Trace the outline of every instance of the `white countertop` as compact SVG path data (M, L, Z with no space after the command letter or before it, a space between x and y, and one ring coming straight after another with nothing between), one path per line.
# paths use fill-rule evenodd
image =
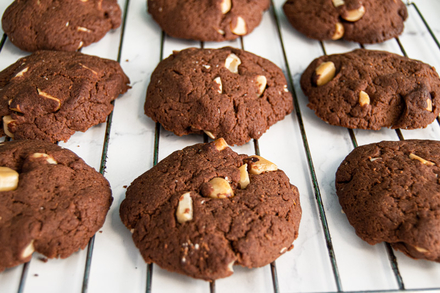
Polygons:
M274 7L265 13L261 24L253 33L240 40L221 43L204 43L205 48L236 46L257 54L276 63L293 82L288 88L296 93L299 107L290 115L270 128L258 141L261 155L274 162L287 173L292 183L299 188L303 213L299 237L294 243L295 248L276 260L276 282L274 286L270 265L257 269L234 268L235 272L232 277L215 281L215 292L273 292L275 287L278 292L332 292L341 291L386 290L400 290L389 260L385 243L372 246L357 237L341 210L335 191L334 183L336 169L344 158L354 148L348 129L327 125L306 107L307 101L299 86L299 79L306 66L315 58L324 54L320 42L306 38L292 28L281 11L284 0L274 0ZM162 33L159 27L146 12L146 0L118 0L122 9L128 9L125 30L120 28L107 34L101 41L83 49L84 53L117 60L120 53L120 63L131 80L132 89L115 101L115 109L112 116L108 144L105 143L106 123L96 126L83 133L75 133L67 143L59 143L64 147L71 149L97 170L100 171L102 152L106 150L105 176L111 183L114 201L104 226L95 238L86 292L189 292L210 292L210 283L165 271L154 264L147 290L147 266L132 242L131 235L119 219L119 204L125 197L126 186L141 174L153 166L156 124L144 115L143 106L150 75L160 60L162 45L164 58L176 50L192 46L201 47L200 42L186 41L165 37L162 44ZM28 266L21 265L0 273L0 293L18 292L21 283L23 292L81 292L87 256L87 249L62 260L58 259L42 262L36 252ZM428 63L440 69L440 48L434 41L413 4L408 4L409 18L405 23L405 29L399 39L408 56ZM399 252L394 252L405 289L440 288L440 263L411 259ZM203 137L196 135L181 137L160 129L158 155L159 161L175 150L203 141ZM440 38L440 0L414 0L438 40ZM359 145L386 140L399 140L395 130L384 129L380 131L354 130L354 136ZM440 124L436 121L425 129L401 131L405 139L415 138L440 140ZM0 53L0 70L28 54L17 49L7 40ZM335 258L332 265L316 198L322 198ZM327 54L349 51L360 46L356 42L323 42ZM365 45L367 49L387 50L402 55L398 42L393 39L378 45ZM233 149L240 153L255 154L254 141ZM3 0L0 4L0 11L4 11L12 1ZM279 36L275 14L278 18L283 42ZM27 274L20 284L24 267ZM307 159L307 144L312 163ZM287 59L283 56L283 45ZM334 275L336 267L339 277ZM119 49L121 35L123 40Z

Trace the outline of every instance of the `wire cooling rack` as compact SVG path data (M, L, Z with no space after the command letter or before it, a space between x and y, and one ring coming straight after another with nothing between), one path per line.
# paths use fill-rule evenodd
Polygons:
M306 38L294 30L287 21L281 10L284 0L273 0L270 10L264 14L262 24L250 35L234 41L219 43L203 43L173 39L165 35L146 12L146 0L120 0L119 4L123 10L123 25L97 43L82 49L83 53L118 60L131 80L132 89L114 102L115 110L108 118L107 123L96 126L83 133L76 133L68 142L61 145L72 150L107 177L112 186L114 201L103 227L91 240L87 249L79 252L64 260L46 260L36 252L30 262L0 273L0 292L226 292L436 292L440 292L440 263L413 260L391 249L388 244L369 245L358 238L342 213L334 189L335 172L341 161L356 146L383 140L424 139L440 140L440 124L436 121L424 129L407 131L385 129L378 131L352 130L325 124L306 107L307 99L300 90L299 78L306 66L315 58L322 55L351 51L361 45L342 41L332 42L320 42ZM177 50L192 47L219 48L227 45L242 48L273 61L284 71L294 98L295 111L272 127L258 140L233 149L239 153L260 154L277 164L290 178L292 183L299 188L303 213L299 238L294 242L295 248L268 266L252 270L236 267L231 277L210 283L167 272L154 265L146 265L132 242L130 233L119 220L119 204L124 199L126 187L137 177L172 152L192 144L209 140L205 137L194 135L179 138L155 124L143 114L143 104L150 75L159 61ZM404 33L397 39L374 45L364 45L368 49L384 50L421 60L440 69L440 21L437 16L440 11L440 2L436 0L406 1L409 13ZM0 45L0 70L28 54L17 49L3 36ZM1 1L0 10L4 10L13 1Z

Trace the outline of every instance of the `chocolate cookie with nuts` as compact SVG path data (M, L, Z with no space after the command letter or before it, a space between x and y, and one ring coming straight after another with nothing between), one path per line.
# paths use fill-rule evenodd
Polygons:
M422 62L386 52L358 49L348 53L318 57L310 64L301 77L301 86L305 94L309 99L308 107L315 111L316 115L330 124L351 128L368 129L377 130L383 127L410 129L422 128L433 122L440 112L440 78L434 68Z
M292 242L297 238L301 214L298 189L291 184L283 171L277 169L276 165L258 156L239 155L231 150L222 138L210 143L193 145L173 153L133 181L127 190L126 197L119 208L122 221L133 234L133 240L147 263L155 263L167 270L206 280L213 280L231 275L235 264L250 268L259 267L268 264L293 247Z
M236 48L226 47L219 49L202 49L190 48L173 54L159 64L153 73L147 91L145 106L145 113L155 121L161 123L164 128L180 136L195 133L205 133L213 139L222 137L230 144L242 145L252 139L258 139L269 127L289 114L293 109L293 99L287 88L286 81L282 71L272 62L248 52Z
M319 40L335 40L343 38L348 41L353 41L363 44L378 43L398 36L402 33L404 26L404 22L408 16L408 14L405 4L400 0L287 0L283 6L283 9L287 18L294 28L308 37Z
M439 186L440 162L440 141L407 140L405 141L386 141L358 147L349 154L341 164L336 174L336 191L341 205L350 223L355 229L358 236L370 244L376 244L382 242L388 242L396 249L415 259L423 259L440 262L440 191Z
M116 0L15 0L5 11L2 18L2 27L11 42L19 48L29 52L34 52L38 50L46 50L75 51L92 43L99 41L109 30L118 28L121 23L121 10Z
M0 73L0 113L3 125L0 134L9 136L16 139L36 139L54 142L62 140L66 142L75 131L85 131L94 125L104 122L113 109L111 102L121 94L127 92L129 80L116 61L105 59L76 52L38 51L29 56L20 59Z
M91 238L103 224L107 213L112 202L111 190L108 181L71 151L48 142L29 140L19 140L0 144L0 271L29 261L34 251L42 254L49 258L66 258L79 249L84 249Z
M172 37L202 41L223 41L232 40L250 33L258 26L261 21L263 12L269 8L270 0L188 0L184 1L176 0L148 0L148 11L154 19L166 33Z

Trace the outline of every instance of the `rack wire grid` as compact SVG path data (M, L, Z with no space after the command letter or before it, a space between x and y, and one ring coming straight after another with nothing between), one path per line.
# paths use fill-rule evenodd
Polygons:
M87 249L78 252L66 259L55 259L45 262L42 256L35 252L30 262L7 270L0 274L0 292L82 292L241 292L440 292L440 263L412 259L390 248L388 244L370 245L358 238L342 212L334 189L335 171L344 158L356 146L384 140L423 139L440 140L440 124L436 121L424 129L412 130L399 130L383 129L379 131L353 130L329 125L320 120L306 105L307 99L300 90L299 79L303 71L313 59L324 54L347 52L360 47L359 44L341 41L320 42L306 38L293 29L287 21L282 11L283 0L273 0L269 11L265 12L261 23L252 34L234 41L219 43L203 43L176 39L166 36L146 11L146 0L118 0L123 12L123 26L109 33L99 42L82 49L83 53L118 60L131 80L132 89L114 102L115 107L106 124L96 126L83 133L76 133L68 142L58 144L75 152L89 164L104 174L111 183L114 201L103 227L91 240ZM232 149L239 153L259 154L274 162L287 173L292 183L299 188L303 213L299 237L294 243L295 248L268 266L256 269L234 267L235 273L230 277L210 283L168 272L155 265L146 265L132 241L130 233L119 220L119 204L125 197L126 187L138 176L174 151L199 142L208 141L207 137L195 135L177 137L143 115L143 104L150 75L160 60L176 50L192 47L216 48L231 46L241 48L271 60L284 71L294 98L295 112L271 127L259 140ZM416 0L406 2L409 14L403 34L399 38L373 45L364 45L368 49L384 50L418 59L440 69L440 45L438 40L440 32L440 0ZM4 35L1 42L0 70L28 54L15 48ZM2 0L0 6L2 12L12 1Z

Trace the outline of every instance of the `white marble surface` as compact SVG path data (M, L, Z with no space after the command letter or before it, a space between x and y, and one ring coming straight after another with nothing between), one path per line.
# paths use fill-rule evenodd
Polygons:
M337 288L316 201L317 193L322 198L343 290L348 291L373 290L397 290L398 286L390 265L384 244L370 246L358 238L342 212L335 193L334 174L341 161L354 148L347 129L328 125L315 116L313 111L306 107L307 101L299 86L299 79L306 66L323 52L319 42L305 38L291 27L282 12L283 0L274 0L274 6L264 15L262 24L250 35L243 38L243 42L205 43L204 48L228 46L240 47L269 59L281 67L286 76L290 74L293 81L288 88L295 91L298 100L300 117L295 111L267 131L258 142L261 155L278 164L300 190L303 213L299 237L294 243L296 248L276 260L277 276L280 292L336 292ZM146 12L146 0L129 0L128 15L122 43L120 63L131 80L132 89L116 100L112 118L105 173L112 186L114 201L104 225L95 238L88 292L146 292L147 267L131 240L131 235L118 218L119 204L124 199L126 187L135 178L153 166L155 131L155 124L143 114L143 105L147 86L152 72L161 58L162 33L159 27ZM67 259L42 262L37 254L33 255L25 282L24 292L81 292L87 251L79 251ZM434 42L413 6L409 5L409 18L405 24L405 31L399 39L409 57L419 59L440 69L440 49ZM233 276L215 282L216 292L273 292L273 286L270 266L257 269L236 268ZM440 264L426 261L415 261L395 251L404 284L409 289L437 288L440 292ZM106 124L100 124L83 133L76 133L68 142L61 145L74 151L95 169L100 170ZM210 292L209 283L165 271L153 264L151 292ZM85 48L81 52L117 60L122 32L121 27L105 36L100 42ZM178 149L204 140L201 136L180 137L161 129L159 141L159 160ZM440 38L440 0L415 0L437 38ZM385 140L399 140L395 130L384 129L380 131L354 130L358 145ZM23 268L21 264L0 274L0 293L17 292ZM404 138L440 139L440 124L436 121L425 129L402 131ZM0 70L28 53L18 50L7 40L0 54ZM163 57L167 57L173 51L192 46L201 47L200 42L186 41L165 37L163 45ZM358 44L339 41L324 43L327 54L344 52L359 48ZM402 54L396 40L390 40L381 44L365 46L370 49L385 50ZM302 120L317 182L316 190L313 183L300 126ZM255 153L253 141L235 149L238 153ZM284 58L283 49L274 14L278 16L281 34L288 64ZM4 10L11 1L3 0L0 4L0 11ZM125 10L126 0L119 0L120 6Z

